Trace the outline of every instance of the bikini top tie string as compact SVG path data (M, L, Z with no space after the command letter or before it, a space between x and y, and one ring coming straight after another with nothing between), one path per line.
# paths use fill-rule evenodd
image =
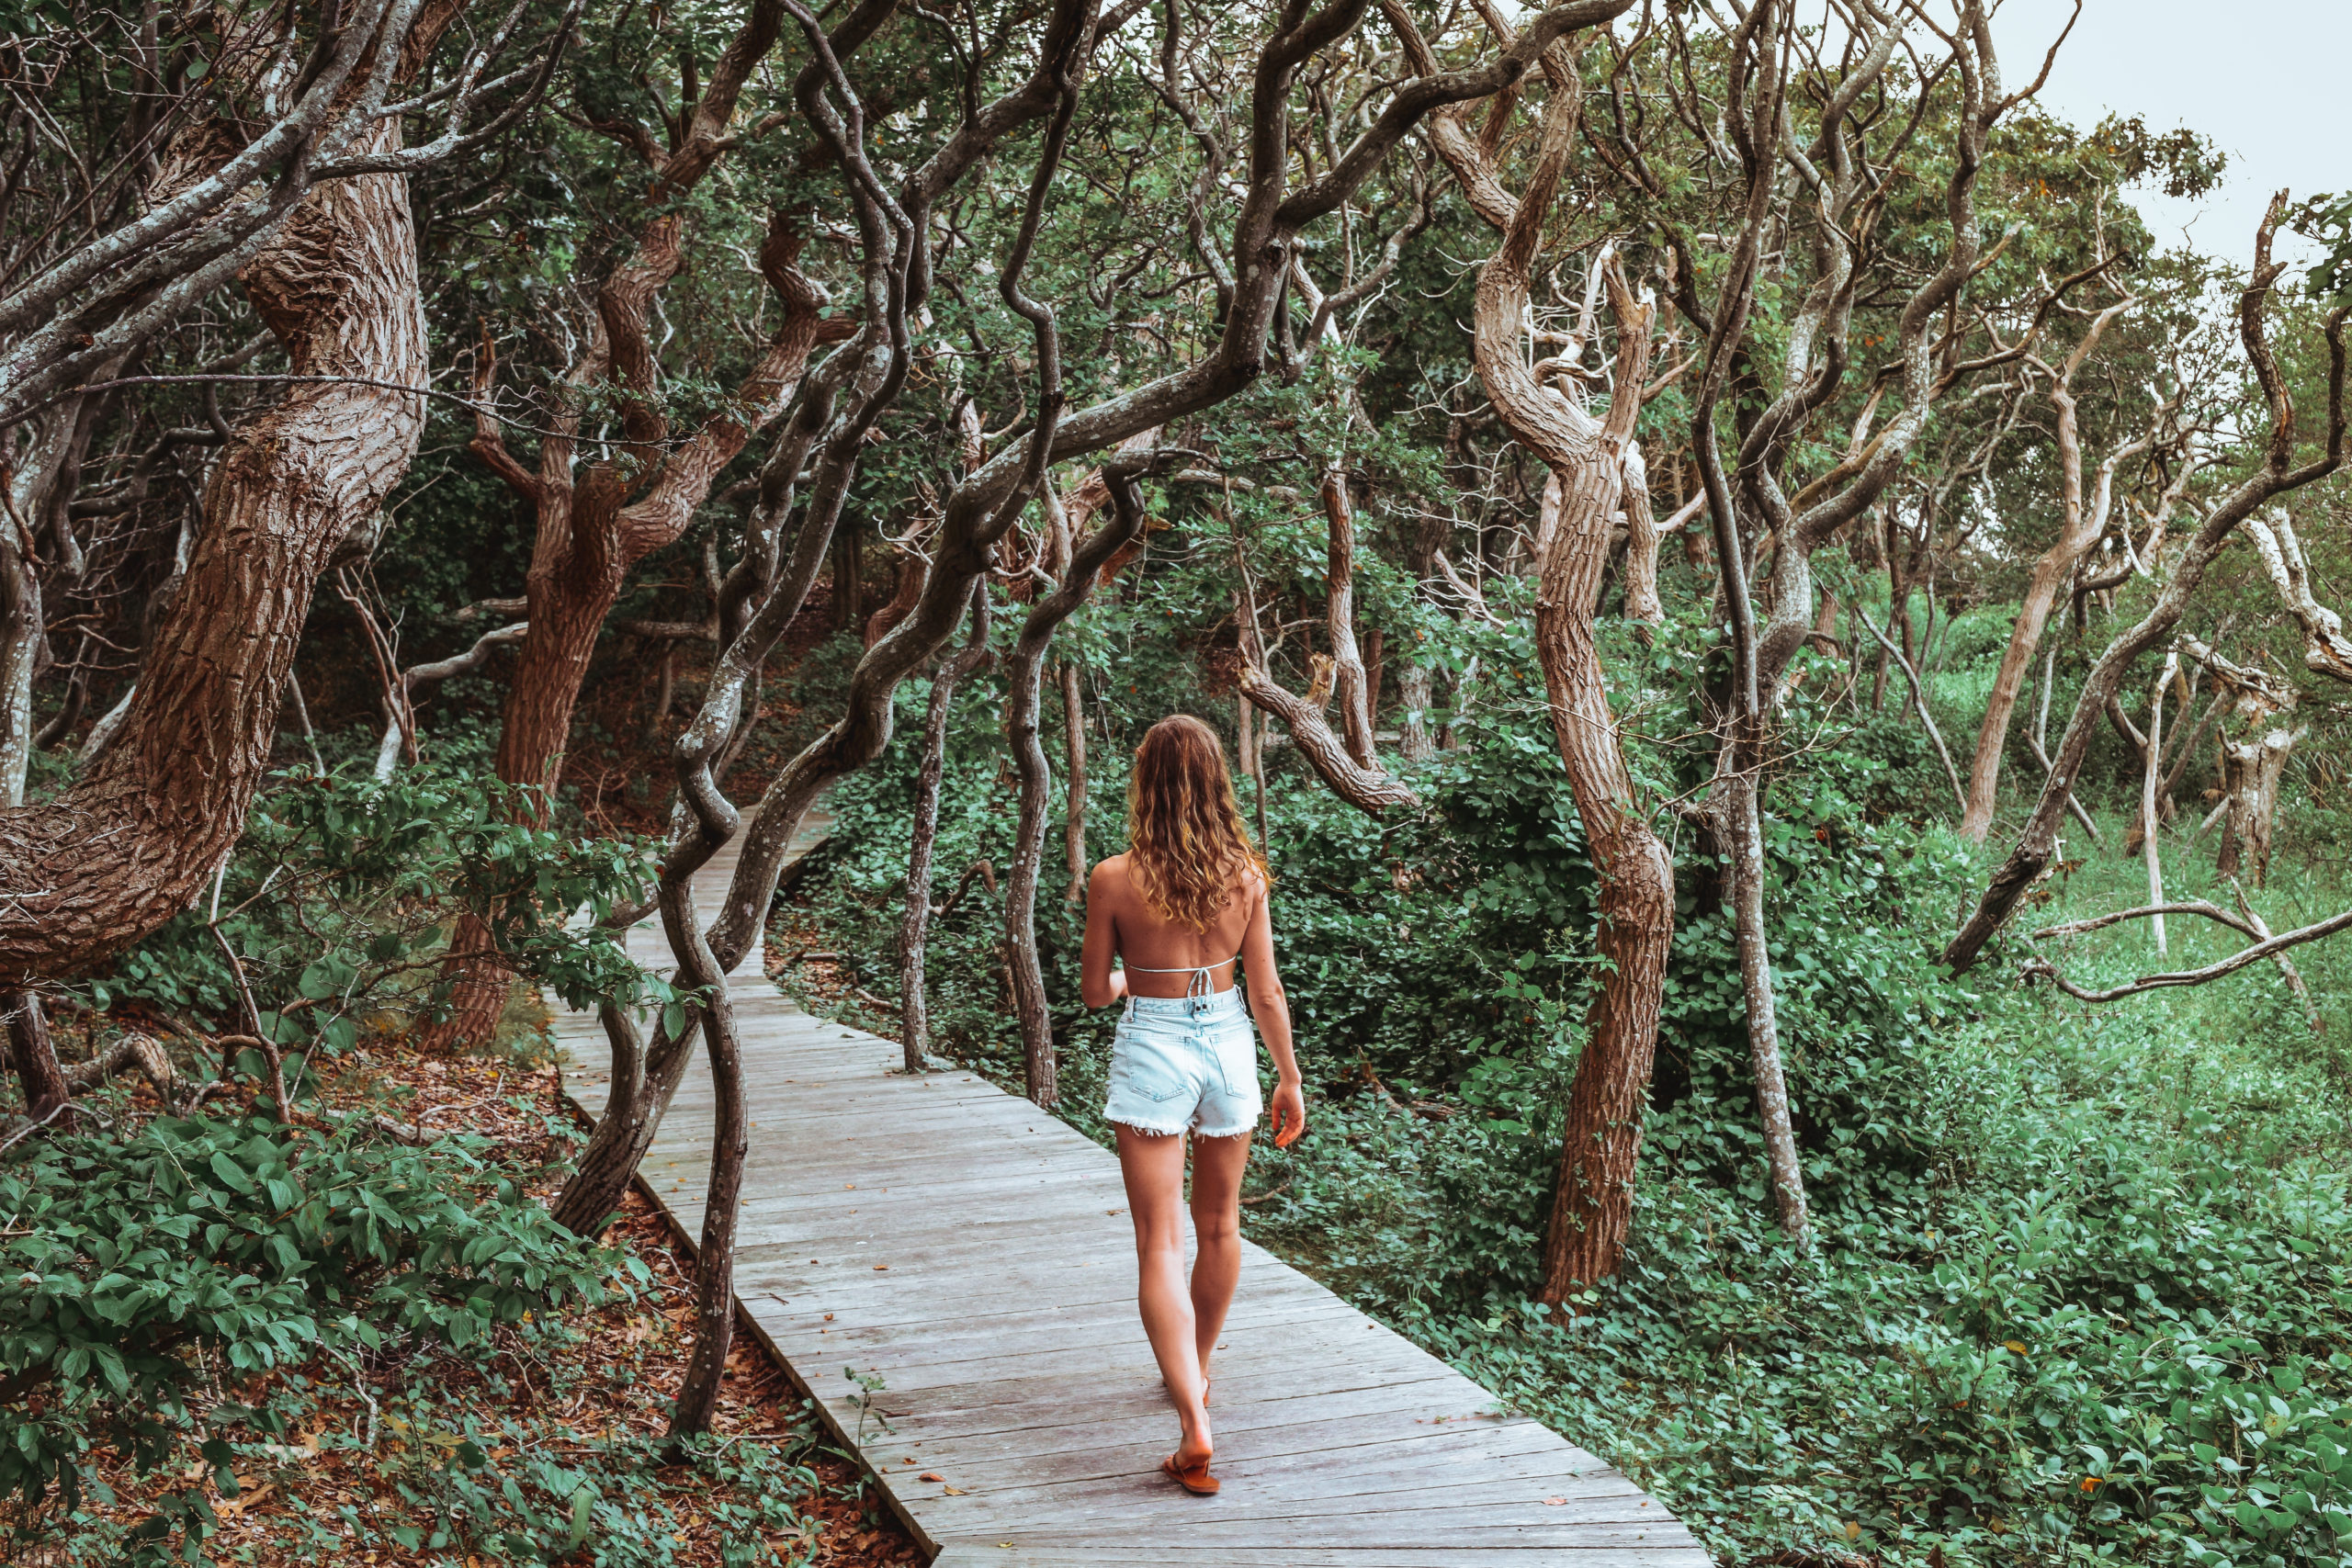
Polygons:
M1191 1004L1187 1011L1195 1012L1203 1011L1213 996L1212 970L1238 961L1238 953L1227 960L1191 968L1154 968L1125 962L1125 967L1131 972L1162 974L1189 973L1192 976L1183 998Z

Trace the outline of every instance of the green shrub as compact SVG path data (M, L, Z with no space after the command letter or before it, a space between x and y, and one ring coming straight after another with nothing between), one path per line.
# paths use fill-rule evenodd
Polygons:
M253 1374L412 1341L464 1350L550 1303L599 1301L627 1286L616 1255L582 1243L462 1138L414 1148L382 1141L357 1124L322 1135L263 1118L155 1120L122 1141L84 1134L21 1144L0 1173L0 1212L11 1217L0 1247L0 1419L10 1428L0 1447L0 1485L27 1512L76 1508L91 1450L103 1443L147 1469L199 1429L194 1396ZM285 1425L271 1410L213 1412L203 1457L224 1472L232 1458L221 1424L246 1419L275 1434ZM178 1521L200 1538L211 1516L195 1494L156 1516L149 1533L160 1539Z

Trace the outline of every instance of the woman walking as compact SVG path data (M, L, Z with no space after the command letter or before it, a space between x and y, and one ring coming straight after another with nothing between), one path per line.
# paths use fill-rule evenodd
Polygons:
M1210 1360L1236 1288L1239 1268L1238 1199L1252 1132L1262 1110L1251 1017L1278 1068L1272 1116L1277 1147L1287 1147L1305 1129L1304 1101L1286 1006L1274 964L1265 863L1248 836L1216 734L1198 719L1178 715L1154 725L1136 751L1129 791L1129 850L1097 865L1090 881L1080 993L1089 1007L1125 1003L1114 1046L1105 1117L1114 1123L1138 1252L1140 1315L1161 1371L1179 1409L1182 1438L1161 1470L1195 1495L1216 1493L1207 1404ZM1193 1134L1192 1213L1199 1248L1189 1285L1183 1274L1182 1212L1186 1133ZM1248 978L1247 1011L1236 978L1236 964Z

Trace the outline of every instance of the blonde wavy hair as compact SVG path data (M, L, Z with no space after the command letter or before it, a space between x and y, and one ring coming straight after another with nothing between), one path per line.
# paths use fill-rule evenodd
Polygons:
M1225 908L1237 877L1247 870L1271 881L1264 860L1248 834L1217 734L1200 719L1180 714L1154 725L1136 750L1128 789L1130 876L1148 907L1167 919L1197 931L1206 931Z

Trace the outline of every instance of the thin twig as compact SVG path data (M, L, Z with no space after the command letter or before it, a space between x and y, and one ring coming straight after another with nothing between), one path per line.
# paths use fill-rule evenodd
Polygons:
M1966 812L1967 794L1947 747L1928 710L1921 680L1912 663L1857 602L1854 607L1856 615L1902 670L1913 696L1916 708L1946 773L1961 809Z

